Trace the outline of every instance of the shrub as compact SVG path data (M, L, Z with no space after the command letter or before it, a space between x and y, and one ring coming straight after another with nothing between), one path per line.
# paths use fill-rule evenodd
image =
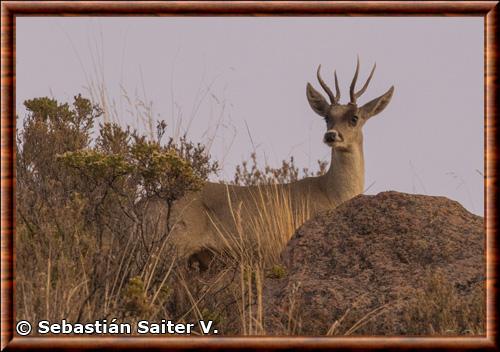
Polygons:
M295 163L293 156L288 160L283 160L280 168L274 168L266 164L263 169L259 165L256 152L250 155L250 166L247 161L243 161L241 164L236 166L234 177L231 183L237 185L245 186L264 185L288 183L294 182L304 177L316 176L320 176L326 173L328 164L326 161L318 160L318 169L315 173L306 168L302 168L302 175Z
M96 138L92 138L93 128L102 111L80 95L75 97L72 105L59 103L54 99L40 98L26 101L27 114L21 130L17 132L17 209L16 272L17 312L18 318L35 320L46 319L92 320L98 317L153 317L159 314L164 318L174 314L165 310L165 303L170 295L169 287L176 258L167 241L168 228L145 234L144 202L150 199L161 200L169 210L177 200L189 192L199 190L210 174L218 170L217 163L212 163L203 146L189 142L185 136L176 143L171 139L163 144L161 140L166 125L163 121L158 123L156 140L150 140L127 127L123 128L113 123L100 124Z

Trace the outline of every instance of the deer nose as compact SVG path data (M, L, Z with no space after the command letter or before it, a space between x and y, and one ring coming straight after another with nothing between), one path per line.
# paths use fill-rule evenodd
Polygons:
M325 133L324 138L324 142L329 143L335 142L338 136L338 133L335 131L329 131Z

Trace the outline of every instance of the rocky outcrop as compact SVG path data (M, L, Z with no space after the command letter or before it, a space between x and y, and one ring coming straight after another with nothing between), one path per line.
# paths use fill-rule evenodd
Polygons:
M444 197L413 195L394 192L385 192L374 196L360 195L333 210L319 214L298 229L282 254L285 275L281 278L267 279L264 292L266 331L270 334L284 334L293 333L303 335L348 334L373 334L396 335L415 334L414 326L407 325L416 317L409 317L419 306L429 303L425 298L429 290L446 304L452 298L460 302L473 302L473 297L484 297L485 263L485 234L483 218L470 213L459 204ZM433 303L437 314L448 314L439 303ZM432 324L438 324L431 321L428 328L432 330ZM420 311L421 319L425 319L425 314ZM464 331L452 331L458 335ZM465 313L456 311L457 316ZM427 322L419 321L426 327ZM445 297L445 292L453 297Z

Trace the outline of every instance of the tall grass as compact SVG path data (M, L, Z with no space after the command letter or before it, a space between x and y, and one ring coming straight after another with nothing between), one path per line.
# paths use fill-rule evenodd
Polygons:
M295 230L312 216L309 198L293 199L289 189L281 184L295 181L304 176L318 176L326 171L326 163L318 161L319 171L313 172L303 168L301 174L292 159L282 162L281 167L259 166L255 152L237 168L232 183L251 187L251 202L239 203L228 189L227 195L232 224L225 224L211 214L207 214L224 249L216 255L207 273L196 272L186 267L170 240L168 213L164 208L153 214L149 213L148 201L141 202L140 187L136 187L132 177L116 184L122 175L115 174L107 175L106 182L99 182L97 178L77 176L63 169L55 155L97 145L90 137L93 124L81 124L82 107L76 104L73 113L75 121L67 121L72 128L64 128L64 118L68 112L67 105L48 122L41 117L30 127L34 143L25 143L26 129L18 137L16 252L16 319L87 321L115 317L124 321L171 319L181 323L199 320L214 320L222 333L237 335L265 335L264 284L267 277L279 278L287 274L280 262L280 255ZM419 303L409 308L407 320L419 332L428 328L419 325L421 317L435 322L430 333L463 330L465 326L473 332L481 331L479 323L470 324L465 317L457 322L449 304L444 316L433 315L434 304L452 302L452 292L444 289L433 297L419 296ZM125 111L147 131L144 140L160 142L166 126L155 135L152 104L144 97L132 96L122 89L122 97L128 105ZM124 121L116 104L110 97L101 71L95 70L95 76L103 81L89 83L89 90L95 104L100 105L104 121ZM379 316L384 307L380 307L347 326L343 326L348 310L331 325L327 335L351 334ZM284 334L300 334L300 325L296 318L299 308L292 293ZM188 145L187 130L181 132L181 113L175 116L173 141ZM206 135L210 146L222 122L224 111L222 106L216 128ZM130 137L130 133L116 129L110 134L118 140ZM56 112L52 101L41 109L41 114ZM198 96L203 99L210 94L210 84ZM110 143L109 148L116 152L121 143ZM202 100L196 100L193 112L197 112ZM296 282L294 293L301 289ZM437 297L441 300L436 303L431 301ZM71 134L77 129L77 138Z
M306 221L311 215L308 197L301 198L298 202L293 200L289 189L278 184L252 186L251 196L253 200L250 204L236 203L228 188L227 195L230 211L234 226L227 226L207 213L224 249L222 255L226 263L238 270L238 291L233 293L237 298L237 305L242 335L248 335L265 334L264 325L264 310L263 285L266 275L281 275L280 255L296 229Z
M171 241L168 206L156 206L159 200L146 192L169 196L172 179L163 177L173 168L158 168L162 161L171 160L174 154L201 170L204 180L211 169L203 151L183 138L181 146L161 145L159 136L155 142L115 125L102 124L98 140L92 140L90 130L99 110L80 97L76 97L73 107L44 98L26 102L31 112L18 136L17 150L16 267L15 311L17 319L81 322L116 318L122 322L168 319L181 323L212 319L221 333L228 335L263 335L277 331L266 331L264 283L268 278L283 278L287 273L280 260L280 255L295 230L311 216L311 199L294 199L289 188L278 183L296 178L298 174L292 160L278 169L256 167L256 157L252 155L253 167L236 171L234 183L248 184L249 201L242 203L227 186L226 195L231 217L230 223L224 223L211 213L207 214L222 247L205 273L188 267ZM408 302L402 320L410 334L479 334L484 332L484 297L481 287L467 302L441 277L431 277L425 289ZM366 312L354 305L323 329L328 335L377 334L377 323L387 319L391 310L385 305ZM300 283L295 282L289 300L289 308L281 334L301 334L300 311L296 295L300 294ZM176 195L184 187L189 171L172 190ZM126 167L132 160L141 161L133 173ZM182 160L173 157L174 165L191 170ZM66 154L73 169L64 164ZM150 187L144 180L162 187ZM132 155L138 144L140 153ZM169 158L149 159L155 155Z

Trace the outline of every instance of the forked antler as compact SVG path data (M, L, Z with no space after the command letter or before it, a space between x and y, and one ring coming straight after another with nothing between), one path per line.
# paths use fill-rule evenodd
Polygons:
M366 82L362 88L357 92L354 91L359 72L360 63L359 62L359 56L357 59L357 64L355 73L352 81L350 87L350 103L352 104L356 104L356 100L364 93L367 88L372 77L376 67L376 63L375 63L369 76Z
M336 76L336 71L334 71L335 83L336 95L334 96L332 91L331 90L326 84L321 77L320 73L321 65L319 65L317 71L317 77L320 84L325 91L328 95L330 99L331 104L333 105L337 104L340 98L340 92L337 75Z

